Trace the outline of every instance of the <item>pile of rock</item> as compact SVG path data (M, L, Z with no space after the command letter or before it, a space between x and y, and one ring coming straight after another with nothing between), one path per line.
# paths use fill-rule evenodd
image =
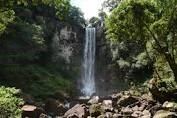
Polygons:
M157 103L159 102L152 100L154 99L149 99L149 97L140 97L134 96L130 94L126 94L126 92L121 92L123 93L114 94L110 96L106 97L101 97L95 96L90 99L84 99L82 98L76 102L75 101L75 105L72 105L70 109L66 109L66 107L60 104L55 101L50 100L48 104L45 105L45 110L43 110L33 106L29 106L23 107L24 114L25 113L31 113L28 115L36 113L38 114L40 118L48 118L47 113L49 112L59 116L59 118L177 118L177 104L173 102L166 102L163 104ZM33 112L29 111L32 110Z
M170 102L165 102L163 105L151 99L141 98L143 97L138 97L131 95L119 93L120 94L115 94L106 98L100 98L97 96L96 96L92 98L85 104L78 104L76 105L65 113L63 117L66 118L175 118L177 117L177 113L175 111L176 108L175 108L177 104Z
M69 111L69 107L65 105L57 100L53 99L50 99L46 100L45 104L36 103L32 104L34 105L26 104L22 107L22 118L51 118L55 116L63 116L68 109Z

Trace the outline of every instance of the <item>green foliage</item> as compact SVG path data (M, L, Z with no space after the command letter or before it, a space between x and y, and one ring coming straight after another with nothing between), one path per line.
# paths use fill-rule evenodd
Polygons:
M137 59L135 66L137 68L141 68L141 67L149 65L150 61L149 63L149 59L146 53L147 52L144 52L140 53L138 56L137 54L136 61Z
M175 81L171 79L165 79L161 80L158 80L156 84L156 86L159 90L161 92L167 92L174 91L177 87L177 85Z
M28 0L1 0L0 3L0 8L11 8L15 5L23 5L27 6L28 4Z
M143 39L146 38L147 32L144 27L144 23L146 23L148 24L154 21L155 17L155 6L150 2L146 0L141 1L139 0L123 0L120 5L112 11L110 16L108 17L106 21L107 35L108 38L113 41L121 41L126 39L127 40L139 40L143 43Z
M38 6L42 5L45 6L43 5L50 7L55 10L55 14L60 20L64 20L67 19L67 15L68 17L70 6L71 8L70 1L68 0L31 0L33 1L29 0L1 0L0 3L0 16L2 16L3 12L8 12L10 10L14 10L14 8L19 6L21 7ZM11 13L12 14L11 17L14 16L14 12L13 14Z
M31 81L29 87L29 89L30 91L27 90L26 92L28 92L32 95L38 99L45 99L46 97L54 95L56 92L61 91L71 94L74 92L74 87L71 80L65 77L64 79L63 74L58 73L56 69L50 69L48 66L47 68L38 66L30 66L26 68L29 69L25 71L31 71L32 75L32 79L36 79L35 80Z
M66 66L65 64L59 65L61 64L56 63L52 65L50 60L52 52L51 45L51 40L56 29L58 30L66 24L74 25L78 25L79 28L86 24L82 12L77 8L70 5L70 0L0 0L0 65L0 78L1 76L0 85L6 86L20 88L24 93L29 94L39 101L47 99L49 97L53 97L56 93L61 92L66 93L70 95L74 93L76 87L72 84L73 80L67 78L73 78L68 71L61 70L68 67L61 67ZM22 99L18 97L19 90L14 88L10 88L0 87L0 118L21 118L21 112L20 107L23 103ZM76 74L74 71L72 75Z
M176 96L175 98L176 93L175 95L177 88L177 83L173 80L175 79L160 79L162 80L155 78L157 77L153 77L153 78L154 79L150 80L149 85L150 86L148 86L153 98L161 102L170 101L176 101Z
M103 9L111 11L115 8L117 7L117 5L122 1L120 0L107 0L103 2L102 7Z
M52 52L51 45L51 40L56 29L59 30L60 26L62 27L63 25L68 23L72 25L80 25L77 27L82 27L85 23L82 12L77 8L70 5L70 0L0 0L0 40L0 57L0 76L4 79L1 79L0 84L8 86L14 86L21 89L25 92L30 94L38 99L44 99L47 97L52 95L59 90L69 93L71 93L74 91L72 83L72 80L66 79L71 77L68 73L70 72L63 71L61 65L55 63L55 66L39 66L39 64L48 65L52 65L50 60ZM26 87L26 82L28 84ZM47 11L47 13L45 12L42 11Z
M147 54L146 58L148 58L152 61L156 62L158 66L154 65L157 73L159 69L159 68L163 68L160 73L165 73L167 74L162 74L162 78L166 78L167 77L163 75L170 75L166 73L172 72L177 81L177 70L176 72L177 66L176 59L175 59L177 55L176 53L177 48L176 37L177 29L176 25L177 17L177 7L176 0L169 1L165 0L124 0L114 9L112 11L110 16L106 19L107 37L111 42L111 43L116 44L120 43L125 42L129 43L134 42L146 52ZM164 61L159 61L162 57ZM147 53L151 53L150 55ZM131 55L127 55L130 56L131 58ZM169 77L172 77L172 73L171 76ZM141 53L143 52L138 52ZM142 62L145 63L147 62ZM166 69L164 68L167 67Z
M67 21L68 19L70 23L75 23L77 25L84 26L85 25L85 21L84 16L80 9L74 6L71 6L69 10L68 17Z
M149 90L148 85L149 87L148 81L143 82L145 83L135 83L131 82L131 85L129 90L132 95L138 96L142 96L144 94L148 94Z
M93 17L89 19L88 24L91 24L92 26L96 26L97 23L101 21L100 20L98 17Z
M49 5L51 7L55 8L56 12L56 16L60 19L63 20L67 18L66 16L68 15L70 7L70 1L68 0L42 0L42 3L46 4L44 5ZM40 0L39 3L41 2Z
M27 3L27 0L1 0L0 3L0 37L1 35L6 29L9 23L12 23L15 18L15 13L13 9L14 6L21 5L25 5L26 7Z
M6 29L8 24L12 22L15 16L13 15L15 14L13 10L10 10L4 11L0 9L0 36Z
M106 12L102 11L104 10L99 10L99 11L98 15L101 20L104 21L107 16Z
M36 65L21 66L19 65L10 65L8 66L3 66L3 69L0 69L0 77L1 75L4 79L1 83L6 85L9 86L14 86L22 89L23 91L24 92L29 94L39 100L42 100L48 97L53 95L58 91L63 91L67 93L71 93L75 92L73 88L75 87L72 84L72 80L63 77L63 75L58 72L57 71L57 70L53 68L51 69L48 67L44 67ZM26 87L25 84L28 83L28 84Z
M129 68L130 67L130 63L122 59L118 60L117 62L119 65L120 69L125 68Z
M20 21L14 21L14 23L9 26L7 30L9 32L5 32L2 36L3 41L1 41L2 44L6 44L3 49L7 49L1 53L0 58L2 60L8 59L9 60L13 60L14 63L16 63L20 61L22 62L26 61L26 63L31 62L35 60L39 59L39 55L37 56L38 53L46 49L46 45L43 36L44 35L43 30L41 27L41 26L34 24L30 24L26 22ZM11 51L12 50L14 51Z
M11 38L14 40L19 39L17 40L22 40L28 44L29 45L33 45L37 47L44 47L43 29L42 28L40 25L32 24L30 24L26 22L21 21L17 21L17 22L13 24L13 26L16 30L14 31L12 28L12 32L10 28L8 33L6 34L12 37Z
M23 100L15 96L20 92L19 90L14 88L10 88L0 87L0 117L5 118L20 118L21 116L20 104L21 105L23 105Z

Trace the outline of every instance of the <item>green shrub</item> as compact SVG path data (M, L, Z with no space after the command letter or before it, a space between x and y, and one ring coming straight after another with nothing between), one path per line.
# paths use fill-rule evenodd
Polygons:
M23 100L19 98L16 96L19 92L19 90L14 88L10 88L0 87L0 117L3 118L20 118L21 116L21 111L19 106L23 104Z
M2 67L4 68L2 69L0 69L0 76L4 78L3 79L0 83L3 85L9 86L13 86L19 88L24 92L31 95L35 98L39 100L42 100L54 94L59 90L67 93L71 93L71 95L74 91L74 87L72 83L73 81L67 77L63 77L63 75L59 72L61 71L56 71L56 70L49 67L45 67L37 65L27 65L23 66L19 65L6 65ZM27 85L25 84L28 83Z

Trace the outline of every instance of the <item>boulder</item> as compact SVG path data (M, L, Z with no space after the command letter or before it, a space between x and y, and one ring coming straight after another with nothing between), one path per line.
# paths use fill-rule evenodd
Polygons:
M121 110L121 112L125 115L130 115L134 112L133 111L131 108L127 107L123 107Z
M171 86L173 81L168 81L161 79L163 80L158 80L158 82L156 78L154 78L150 80L149 83L149 90L152 95L153 99L154 99L160 102L161 103L166 102L164 101L168 101L175 100L177 98L177 94L176 94L177 92L177 88L176 90L175 86L171 87L168 87L170 84Z
M106 112L112 112L113 111L112 100L104 100L102 104L102 109Z
M92 104L89 108L90 115L93 117L98 117L99 116L104 112L102 108L101 104Z
M104 100L103 103L103 105L112 107L112 100Z
M152 106L156 105L156 102L151 100L143 99L143 101L142 99L138 105L139 106L138 110L140 111L144 111L146 109L151 109L152 107Z
M111 98L113 103L113 107L116 107L117 105L117 101L121 98L122 94L120 93L116 94L111 95Z
M122 115L117 113L113 114L113 117L111 118L122 118Z
M153 118L177 118L177 113L164 110L160 110L156 112Z
M40 114L44 113L44 110L41 108L31 105L24 105L22 108L22 116L23 118L28 117L33 118L37 118L41 115Z
M162 109L162 108L161 104L157 104L155 105L150 108L149 109L150 113L153 115L158 111Z
M88 104L97 104L99 101L99 96L93 96L88 102Z
M147 104L141 104L139 108L138 106L138 110L140 111L143 111L145 109L146 105Z
M111 112L106 112L105 114L106 118L113 118L113 113Z
M48 118L48 116L47 115L42 113L43 114L40 114L39 118Z
M47 99L45 105L45 110L48 114L53 115L57 115L57 110L58 104L60 104L57 100L53 99Z
M45 111L49 114L53 116L60 116L64 115L64 113L69 109L63 105L63 104L58 101L54 99L48 99L45 104Z
M105 100L112 100L112 98L109 94L108 96L99 96L99 102L103 102Z
M139 107L137 105L133 107L132 110L135 111L139 111Z
M148 93L142 95L141 97L146 100L149 101L153 101L152 95L149 91Z
M86 106L87 105L82 104L78 104L76 105L67 111L64 115L65 118L80 118L87 117L88 116L88 112Z
M145 109L142 113L143 117L142 115L142 118L151 118L151 114L150 111L146 110Z
M119 94L115 94L111 95L112 100L113 102L117 102L119 98L120 99L122 95L121 93L117 93Z
M63 116L68 109L69 108L66 108L63 104L59 104L57 108L57 116Z
M101 115L96 118L106 118L106 116L105 115Z
M120 110L116 108L114 108L114 112L117 113L119 113Z
M137 118L142 116L142 112L140 111L135 111L130 115L133 117Z
M165 103L161 106L166 109L170 109L177 110L177 103L173 102L171 102L165 101L167 102L163 102Z
M83 118L81 117L80 117L76 114L74 113L69 115L68 114L67 118Z
M136 97L127 95L122 96L118 101L117 104L120 106L126 107L127 106L135 103L139 101L140 100Z

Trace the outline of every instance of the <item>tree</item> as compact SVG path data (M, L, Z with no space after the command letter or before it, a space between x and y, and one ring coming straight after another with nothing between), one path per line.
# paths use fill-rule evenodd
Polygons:
M90 25L94 26L101 20L97 17L91 17L89 20L89 24L92 24Z
M5 31L9 23L12 23L15 18L15 13L14 9L20 6L21 7L27 7L32 6L45 5L49 7L54 8L56 16L61 20L63 20L67 19L71 5L70 6L70 1L68 0L1 0L0 3L0 35ZM79 12L75 13L78 14L79 14Z
M72 6L71 6L68 14L68 18L70 23L74 23L73 22L78 25L84 26L85 25L85 21L84 16L82 12L78 7Z
M177 29L176 25L177 17L177 1L175 0L171 0L173 1L164 1L167 3L165 8L163 4L160 0L160 4L161 3L163 9L160 9L160 13L162 14L160 18L151 25L151 28L149 28L146 26L148 30L151 35L151 36L154 41L155 48L157 52L161 54L165 59L169 65L171 69L172 70L176 81L177 81L177 63L175 57L176 59L177 53L176 55L177 49L177 44L176 40L177 36L176 37Z
M3 11L1 8L0 11L0 36L6 29L8 24L12 22L13 21L15 17L14 14L15 14L13 10L9 10Z
M120 0L107 0L103 2L102 7L104 9L108 9L106 10L111 11L118 6L118 4L122 1Z
M55 8L56 12L56 16L61 20L67 19L66 18L69 12L70 6L71 8L70 1L71 0L42 0L42 3L46 5L50 5L48 6ZM39 3L41 3L41 0L39 0Z
M163 4L162 0L149 1L147 0L123 0L120 5L112 11L110 16L109 17L106 21L107 32L107 36L111 41L115 42L119 41L126 40L128 41L133 40L137 42L144 47L147 53L147 48L146 46L147 42L151 42L153 48L161 55L165 57L165 60L169 65L174 75L175 80L177 81L177 64L175 58L177 50L177 45L175 40L176 38L177 28L175 24L177 20L177 7L176 0L172 0L167 2L166 0L163 0L167 3L165 8L162 6Z

